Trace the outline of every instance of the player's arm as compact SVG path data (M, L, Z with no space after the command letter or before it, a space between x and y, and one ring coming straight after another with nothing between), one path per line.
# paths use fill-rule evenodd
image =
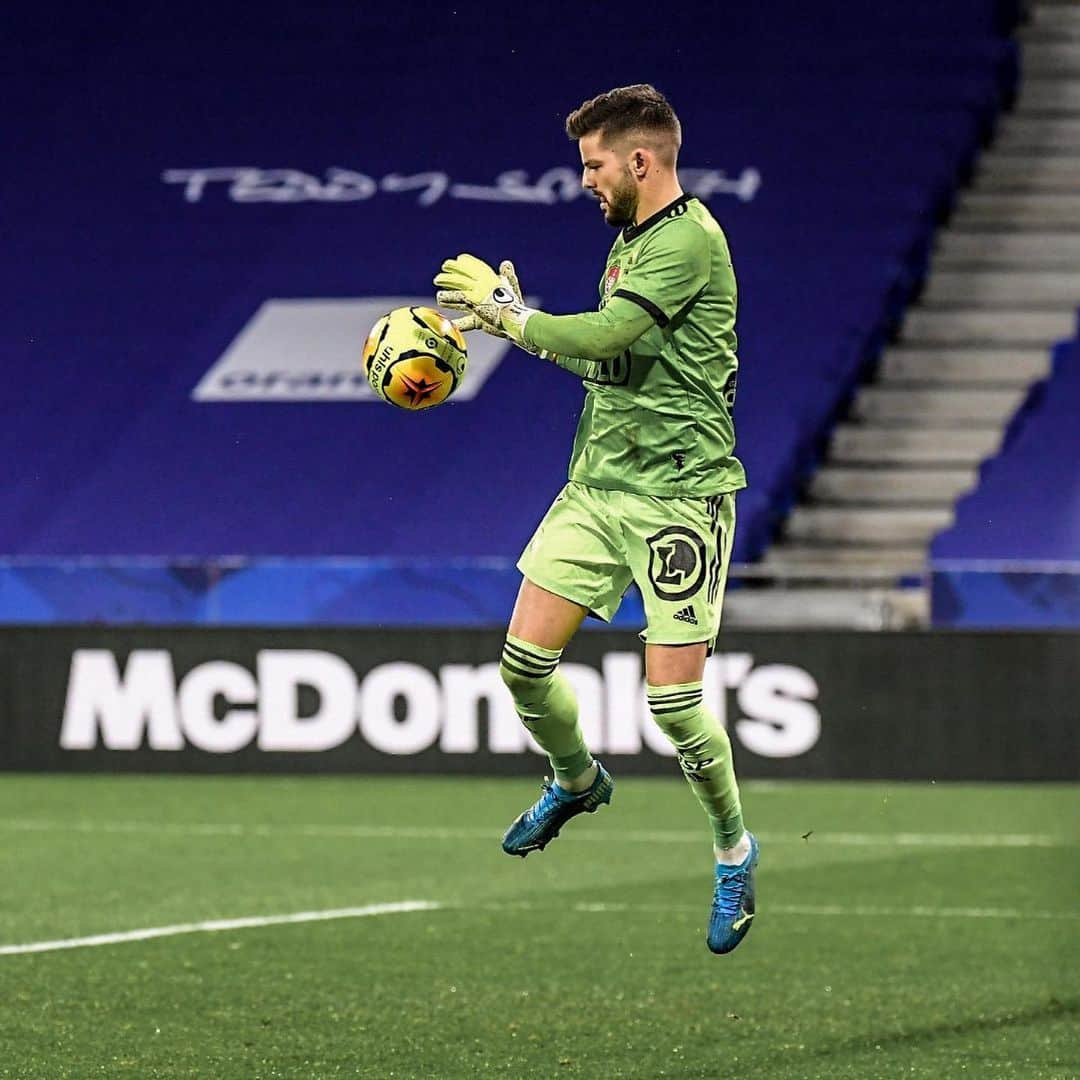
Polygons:
M623 273L618 286L600 311L573 315L557 316L538 311L531 313L523 323L522 334L525 344L536 350L583 358L590 361L607 360L622 354L643 334L655 325L663 329L671 323L708 283L710 274L710 253L708 239L700 226L687 218L665 223L656 233L645 237L637 260Z
M709 281L709 244L699 226L683 219L671 223L645 245L637 262L602 310L569 315L553 315L525 306L511 264L504 263L499 270L510 268L511 274L496 274L487 264L467 254L446 261L435 281L440 305L471 311L483 329L506 336L530 352L574 359L560 365L582 374L578 361L597 363L620 355L654 325L667 326Z
M522 342L533 351L552 353L586 362L601 362L620 355L656 322L655 315L627 298L613 296L601 311L567 315L553 315L534 309L522 323ZM569 370L578 370L576 365Z
M653 323L641 317L640 309L627 310L621 326L617 310L614 318L601 312L572 316L551 316L527 306L512 262L503 260L497 273L484 262L470 255L463 254L445 262L434 283L438 289L437 301L441 306L470 312L464 317L453 321L460 331L480 330L512 340L526 350L584 378L597 376L602 373L605 360L620 353ZM539 321L552 320L554 340L570 344L571 351L555 349L530 341L524 331L526 323L539 317Z
M511 262L502 263L498 274L484 262L470 255L463 254L445 262L434 282L438 290L437 301L441 306L471 312L466 318L454 321L460 330L480 329L510 339L527 351L555 361L560 366L584 376L595 374L602 362L621 354L663 315L624 298L614 298L602 311L554 316L525 305Z

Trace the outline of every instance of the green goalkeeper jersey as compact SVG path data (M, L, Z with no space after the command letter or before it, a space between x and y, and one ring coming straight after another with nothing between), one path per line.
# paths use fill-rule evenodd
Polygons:
M570 479L592 486L656 496L709 496L745 487L743 465L734 456L733 410L737 377L736 336L736 282L724 232L703 204L693 196L684 195L643 222L623 229L613 244L600 285L600 311L561 317L538 312L527 321L524 335L531 346L561 355L557 363L582 375L586 393L569 470Z

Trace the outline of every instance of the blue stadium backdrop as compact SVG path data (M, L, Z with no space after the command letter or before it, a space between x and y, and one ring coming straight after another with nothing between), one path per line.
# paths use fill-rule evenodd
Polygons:
M16 10L0 77L8 168L0 172L5 393L0 407L2 618L22 622L494 623L503 620L517 583L512 562L561 484L582 392L575 377L474 335L469 380L455 405L416 416L375 403L359 375L359 345L375 315L406 300L432 301L431 276L445 256L463 251L516 261L527 293L554 312L590 309L611 233L578 185L577 149L562 133L564 113L601 88L650 80L669 94L684 123L683 183L708 203L730 236L740 287L739 448L752 482L741 502L735 561L759 555L820 449L826 431L921 275L934 228L1015 84L1014 3L892 0L862 7L855 27L846 2L705 4L662 20L613 17L609 5L528 4L494 18L489 5L384 5L271 3L231 13L126 2L68 13L59 29L48 11ZM641 618L631 599L622 622Z

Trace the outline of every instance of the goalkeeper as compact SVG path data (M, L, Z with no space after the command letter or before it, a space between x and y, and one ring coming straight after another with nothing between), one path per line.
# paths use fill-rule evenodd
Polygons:
M649 84L613 89L586 102L566 118L566 134L579 143L584 188L596 198L607 223L618 229L600 284L599 311L559 316L526 307L511 263L496 271L470 254L448 259L435 279L440 305L469 312L456 325L499 335L582 378L585 397L566 484L532 537L518 564L524 577L505 642L500 670L525 725L548 754L555 774L538 801L513 822L502 841L505 852L522 856L545 847L569 819L611 801L614 780L583 742L574 694L558 669L562 652L588 613L609 621L632 581L642 590L647 621L644 637L648 704L654 719L673 744L683 772L712 824L717 871L706 943L717 954L735 949L752 924L758 843L744 827L729 740L722 726L703 707L702 683L705 661L716 638L735 522L735 492L745 486L744 470L734 455L733 408L736 384L736 285L725 235L703 204L681 190L675 169L682 128L667 99Z

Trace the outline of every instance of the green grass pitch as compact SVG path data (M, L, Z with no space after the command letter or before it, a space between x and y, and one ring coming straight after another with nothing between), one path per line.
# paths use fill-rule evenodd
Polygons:
M557 843L525 860L507 858L498 847L502 828L538 793L536 783L507 779L42 777L0 776L0 1077L27 1078L617 1077L858 1078L1067 1078L1080 1076L1080 879L1077 789L1067 786L794 783L743 785L747 820L762 840L758 918L734 955L713 957L703 943L711 884L710 844L703 817L681 779L623 779L611 807L570 823ZM31 952L16 947L120 932L300 913L339 912L338 917ZM363 915L366 906L423 900L428 909Z

